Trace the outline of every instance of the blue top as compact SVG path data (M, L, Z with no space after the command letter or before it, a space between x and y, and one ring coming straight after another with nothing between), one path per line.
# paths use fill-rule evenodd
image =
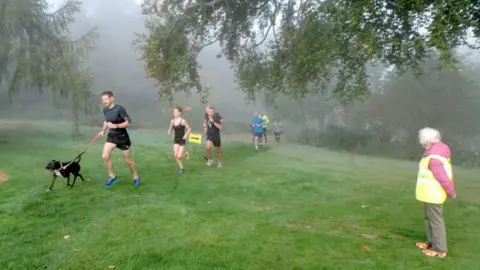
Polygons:
M254 124L253 129L253 133L258 134L263 133L264 130L262 126L263 120L261 117L257 116L252 118L252 123Z

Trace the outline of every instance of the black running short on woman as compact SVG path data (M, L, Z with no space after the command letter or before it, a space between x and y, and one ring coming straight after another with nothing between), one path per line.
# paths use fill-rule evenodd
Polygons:
M182 138L179 138L175 137L174 140L174 144L178 144L178 145L182 146L186 145L186 140Z
M131 145L131 142L128 133L118 134L111 134L109 133L107 137L107 142L115 144L117 148L123 151L130 149Z

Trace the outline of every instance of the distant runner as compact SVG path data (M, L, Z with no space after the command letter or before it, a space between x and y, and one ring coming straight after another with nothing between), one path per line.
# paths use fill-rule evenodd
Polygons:
M275 140L276 144L279 144L280 142L281 137L283 133L282 130L281 122L276 121L274 124L274 132Z
M216 113L214 107L210 106L208 109L208 120L206 120L206 126L205 131L207 135L206 143L207 159L207 166L211 166L213 163L213 158L211 152L212 145L216 148L217 158L218 167L221 168L223 163L222 158L221 140L220 131L222 128L222 119L220 115Z
M267 141L267 136L268 128L268 124L270 121L266 114L264 113L263 113L260 115L263 120L263 125L262 123L263 129L263 134L265 142L266 145Z
M183 111L181 107L176 107L173 111L174 118L171 120L170 125L168 132L168 135L171 135L173 129L174 133L173 152L174 156L179 167L178 173L180 174L184 172L184 168L183 164L181 160L188 155L188 152L185 152L186 140L191 131L191 128L185 119L183 118L182 113Z
M255 145L256 137L254 131L254 124L252 123L250 123L251 132L252 136L252 141L253 145Z
M253 130L254 142L255 149L259 150L259 144L261 144L261 140L262 136L264 133L263 125L263 121L262 117L259 116L257 112L255 112L252 121Z

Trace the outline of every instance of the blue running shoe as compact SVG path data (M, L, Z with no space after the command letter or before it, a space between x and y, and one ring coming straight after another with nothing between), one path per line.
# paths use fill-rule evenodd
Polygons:
M106 188L110 188L111 186L119 181L117 177L115 175L114 177L110 177L107 181L104 186Z
M133 180L133 183L134 187L139 187L141 183L140 178L141 177L137 177L137 178Z
M184 168L182 168L178 170L178 174L180 174L184 173Z

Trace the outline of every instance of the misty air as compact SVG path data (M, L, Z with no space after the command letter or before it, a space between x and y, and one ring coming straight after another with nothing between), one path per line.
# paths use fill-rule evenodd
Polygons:
M468 0L445 1L257 0L0 0L0 223L2 250L0 269L402 269L480 269L477 248L480 207L480 121L480 50L480 3Z

